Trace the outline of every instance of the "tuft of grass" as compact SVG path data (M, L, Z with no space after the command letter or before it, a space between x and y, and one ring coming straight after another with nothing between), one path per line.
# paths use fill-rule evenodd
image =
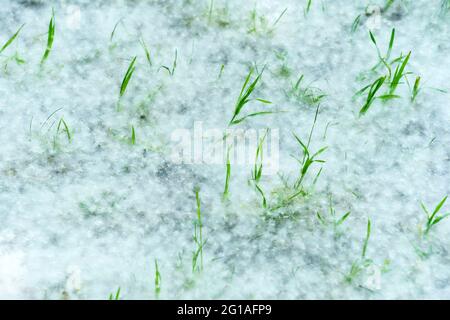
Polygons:
M376 95L384 83L387 77L383 76L374 81L371 85L365 87L356 94L357 95L358 95L369 89L367 96L366 101L362 108L360 110L360 116L366 114L366 113L369 109L377 97Z
M401 64L398 64L393 76L393 78L390 84L390 87L389 94L394 94L401 80L407 73L405 73L405 68L409 60L411 55L411 50Z
M206 16L208 25L215 25L220 28L224 28L228 27L231 23L231 21L228 7L227 6L223 7L216 6L214 0L210 0L209 5L206 9L204 16Z
M375 71L382 65L384 65L388 70L390 75L391 73L391 69L388 62L392 53L393 48L395 40L395 37L396 31L394 27L391 32L388 49L386 53L383 57L379 48L375 37L371 31L369 31L369 35L372 42L374 44L377 51L378 58L379 60L377 64L370 70Z
M56 117L56 113L64 108L59 108L51 113L47 118L41 125L39 130L41 134L46 135L50 135L52 139L47 141L52 144L54 150L59 150L60 144L60 135L63 134L66 136L68 143L71 143L73 139L71 130L70 130L69 126L63 117ZM30 132L30 136L32 136L32 123L30 123L29 130ZM56 129L53 134L50 133L52 129ZM45 128L46 133L43 133Z
M360 116L366 113L376 99L379 99L385 101L401 97L399 95L395 94L398 87L402 82L404 77L409 87L407 76L412 73L404 71L410 59L411 51L405 56L401 55L391 61L390 60L395 40L395 29L392 29L388 48L386 54L383 56L378 46L376 38L371 31L369 31L370 39L376 48L379 61L371 70L372 73L378 73L377 68L382 65L387 69L387 74L378 78L372 83L366 86L356 93L355 96L360 95L368 90L366 101L360 111ZM417 77L411 98L413 102L418 93L420 82L420 77ZM387 93L377 96L377 94L384 84L387 88ZM392 71L394 64L397 64L394 72Z
M156 258L155 261L155 294L156 298L158 298L160 294L161 290L161 286L162 280L158 265L158 262Z
M440 211L445 203L448 197L449 196L445 196L439 203L435 208L432 213L429 213L429 212L423 203L421 203L422 210L424 211L427 216L426 229L425 227L424 235L426 236L430 232L431 228L441 221L449 216L450 216L450 212L439 216L437 215Z
M313 163L323 163L326 161L315 158L325 151L328 147L324 147L320 149L315 153L311 155L311 153L308 146L303 143L298 136L293 133L293 134L295 138L302 148L304 156L302 161L301 162L298 158L297 160L300 164L300 175L295 184L295 189L297 189L301 186L304 179L310 167Z
M308 195L303 186L304 179L309 171L309 169L313 163L324 163L325 161L316 159L316 157L327 149L327 147L321 149L317 152L311 156L311 151L310 153L309 148L317 120L320 107L318 104L315 114L313 124L310 131L307 143L305 144L293 133L294 137L300 145L302 149L303 157L301 160L293 156L293 158L299 162L300 166L300 171L299 176L292 187L294 189L294 193L286 198L283 195L282 200L280 205L275 207L278 208L285 206L293 201L296 197ZM322 169L320 169L313 181L313 187L318 179L321 173ZM285 187L290 189L287 183Z
M340 217L337 217L336 212L336 210L334 209L331 196L329 198L329 215L332 221L331 222L334 232L337 234L338 227L342 225L347 219L350 216L351 212L349 211L345 213ZM319 213L316 213L317 217L320 222L325 225L329 224L329 221Z
M6 50L7 47L11 45L18 36L21 31L25 25L24 23L23 25L19 27L19 28L12 37L10 37L6 43L0 48L0 54L5 50Z
M45 62L48 58L51 52L53 46L55 31L56 26L55 21L55 14L53 8L52 10L52 15L49 24L48 29L48 33L47 44L46 49L43 56L41 60L41 65L45 63Z
M171 68L170 68L166 66L161 66L160 68L164 69L168 71L169 75L173 76L177 66L177 55L178 57L177 49L175 49L174 60Z
M197 208L196 213L196 220L194 223L194 232L193 239L196 246L192 256L192 272L201 272L203 269L203 249L205 242L203 241L202 226L203 228L202 219L201 204L199 194L199 188L195 188L195 195Z
M287 11L287 8L284 9L279 16L275 19L273 23L270 23L268 19L265 16L257 14L256 6L250 13L250 24L249 28L247 32L251 34L268 35L272 35L275 30L277 25Z
M315 114L313 122L308 138L306 145L302 142L300 138L293 133L295 138L302 148L303 156L302 160L296 159L300 164L300 173L299 177L294 185L294 189L299 189L302 185L304 179L310 167L314 163L323 163L326 161L314 159L319 155L327 149L327 147L322 148L311 156L309 149L312 137L317 121L320 105L318 105ZM320 176L320 170L319 173Z
M259 115L272 114L272 111L263 111L251 113L246 115L239 118L239 116L244 107L251 101L257 101L264 104L271 104L271 102L267 100L258 98L254 99L250 98L256 87L261 78L262 74L264 70L259 73L255 79L249 84L251 78L254 70L251 68L245 80L240 93L237 100L232 118L228 124L229 126L237 124L245 120L250 117L258 116Z
M137 57L135 56L132 60L126 72L122 81L120 89L119 98L122 98L124 95L128 86L130 80L135 70L135 64Z
M226 171L225 188L224 186L223 199L224 199L228 198L229 192L229 184L231 175L231 171L230 152L230 148L227 148L227 156Z
M345 277L345 280L350 283L352 283L357 276L366 268L372 264L371 260L366 258L367 249L371 233L371 223L370 219L368 219L366 231L366 235L364 239L362 251L360 259L355 260L352 264L351 268L349 272Z
M293 96L296 100L305 103L309 105L315 105L321 102L326 96L321 89L314 87L310 84L303 87L301 85L305 76L302 73L298 79L291 89L289 95Z
M121 289L119 286L114 296L112 292L109 296L109 300L120 300L120 297Z
M62 131L66 133L67 138L69 142L70 143L72 139L70 131L68 126L65 120L61 117L58 123L57 130L57 134L58 134Z

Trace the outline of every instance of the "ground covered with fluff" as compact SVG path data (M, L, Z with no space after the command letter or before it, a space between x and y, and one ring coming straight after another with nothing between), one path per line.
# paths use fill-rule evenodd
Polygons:
M333 299L450 298L450 221L445 215L450 209L445 197L450 191L450 110L448 90L450 86L450 3L439 0L416 1L284 0L275 1L175 0L69 1L5 0L0 7L0 272L0 298L53 299L135 299L235 298L249 299ZM206 129L279 129L279 169L272 173L258 163L261 156L250 155L258 166L221 163L177 163L172 156L177 145L170 137L179 129L193 130L196 121ZM231 122L239 94L250 72L244 95L250 92L235 122Z

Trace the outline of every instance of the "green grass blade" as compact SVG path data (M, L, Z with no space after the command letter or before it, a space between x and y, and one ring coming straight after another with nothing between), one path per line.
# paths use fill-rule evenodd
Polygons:
M144 50L146 59L150 67L152 66L152 62L150 52L144 40L141 37L140 42L140 43L142 47Z
M135 145L136 141L136 138L135 129L133 125L132 128L131 143L133 145Z
M263 207L263 208L267 208L267 201L263 191L262 190L256 183L255 186L258 191L262 197L263 201L262 203Z
M351 31L352 33L356 32L356 31L358 28L360 24L361 14L357 16L354 20L352 24Z
M370 86L366 102L360 110L360 115L364 115L368 110L372 104L376 97L375 96L384 83L386 78L382 77L378 79Z
M225 200L228 196L229 192L229 185L231 173L230 153L230 148L228 148L227 153L226 173L225 187L224 188L223 197Z
M49 56L53 46L55 31L56 24L55 23L55 17L54 10L52 10L52 16L49 23L48 32L47 44L46 49L43 56L41 60L41 64L45 63Z
M415 82L413 88L411 97L411 101L414 102L420 90L420 85L421 77L419 76L417 76L415 80Z
M66 122L63 118L61 118L58 124L57 128L57 132L59 133L61 128L61 126L63 126L67 136L69 142L71 142L71 136L69 128Z
M365 259L366 255L367 248L370 237L371 231L371 223L370 219L368 219L366 235L364 242L362 253L362 258Z
M390 93L393 94L398 86L401 80L405 74L404 71L409 60L411 55L411 51L410 51L400 66L397 66L397 68L394 74L392 82L390 86Z
M395 39L395 28L393 28L391 33L390 42L389 40L389 45L385 60L389 60L390 55L391 55Z
M129 66L123 79L120 90L120 97L122 97L125 93L128 86L130 80L135 70L135 64L137 57L135 56Z
M341 225L349 216L351 214L350 210L349 212L345 213L336 223L337 226Z
M430 217L431 220L433 220L433 219L437 213L441 210L442 207L445 203L448 197L449 196L445 196L439 203L434 210Z
M0 54L15 40L21 31L22 29L25 25L24 23L9 40L4 44L0 50Z
M162 280L158 265L158 262L156 258L155 260L155 294L157 298L158 298L161 291L161 280Z

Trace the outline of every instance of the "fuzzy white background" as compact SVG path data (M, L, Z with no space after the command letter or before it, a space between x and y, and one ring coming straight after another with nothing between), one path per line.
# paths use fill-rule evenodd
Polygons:
M450 19L437 0L395 1L389 10L367 17L367 5L383 8L384 1L313 0L309 12L305 14L307 1L216 1L210 12L210 1L196 0L61 1L3 0L0 9L0 47L25 23L17 39L0 56L0 298L45 299L105 299L120 286L122 299L154 299L154 262L157 258L163 282L159 298L373 299L378 298L450 298L450 221L440 221L426 238L422 235L426 219L420 201L432 210L450 191L450 107L449 103L450 65L449 45ZM310 194L268 214L261 204L261 197L248 183L250 168L232 168L229 202L222 202L225 174L225 165L176 165L171 162L171 133L178 128L192 129L194 121L202 121L206 128L226 128L249 66L266 67L256 95L274 102L269 107L251 103L247 108L252 111L267 108L284 112L248 119L241 128L280 128L280 172L261 181L270 208L284 192L281 177L297 177L300 167L290 155L302 153L291 132L307 140L317 107L291 98L287 93L300 76L325 93L311 144L312 151L328 145L322 157L326 162L312 167L312 177L322 166L323 170ZM382 53L386 51L392 28L397 29L392 57L412 52L407 68L410 82L420 74L422 87L414 103L410 101L411 90L403 79L397 93L402 97L374 104L363 118L358 115L365 98L351 99L357 91L374 80L361 80L361 76L379 61L367 29L371 27ZM191 271L193 222L196 216L194 186L199 186L204 220L204 271L198 274ZM345 280L353 263L359 259L369 217L372 228L366 255L372 262L350 282ZM330 196L337 215L352 212L337 231L319 221L317 213L328 216ZM138 61L119 112L116 108L121 80L133 56ZM47 61L41 65L52 7L57 18L54 45ZM73 135L70 144L51 122L63 118ZM172 76L159 66L171 66L177 50L177 68ZM139 40L145 40L151 55L152 67L148 63ZM136 145L127 143L132 125L136 131ZM249 32L255 8L257 25L256 32ZM361 14L358 30L351 32L353 20ZM267 28L287 9L272 31ZM441 214L450 211L450 203L443 206Z

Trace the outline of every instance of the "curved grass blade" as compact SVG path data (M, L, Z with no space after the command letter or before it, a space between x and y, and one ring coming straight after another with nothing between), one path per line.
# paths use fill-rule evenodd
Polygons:
M370 84L369 90L365 104L363 106L360 111L360 115L364 115L368 110L376 98L376 94L382 86L384 83L386 79L385 75L384 77L381 77L375 81L371 86ZM367 90L367 86L366 88L365 86L364 91Z
M24 23L9 40L4 44L0 50L0 54L16 39L22 29L25 25Z
M120 90L120 97L122 97L125 93L130 80L135 70L135 64L137 57L135 56L129 66L123 79Z
M55 30L56 25L55 22L55 14L53 9L52 11L52 16L49 23L48 31L47 46L43 56L41 60L41 64L44 64L45 62L48 58L52 49L54 40Z
M411 55L411 50L403 61L401 65L397 66L393 76L393 79L390 85L390 94L393 94L398 86L400 82L400 81L405 75L404 71Z

